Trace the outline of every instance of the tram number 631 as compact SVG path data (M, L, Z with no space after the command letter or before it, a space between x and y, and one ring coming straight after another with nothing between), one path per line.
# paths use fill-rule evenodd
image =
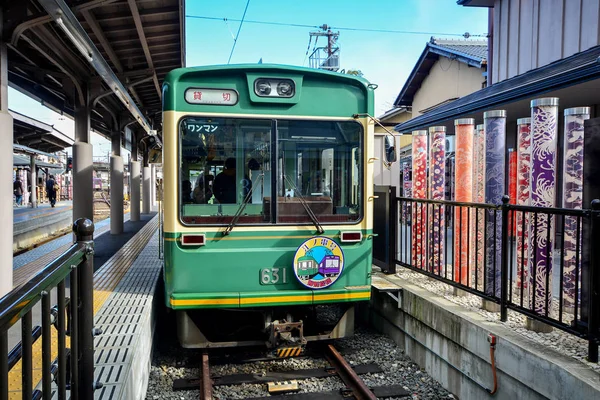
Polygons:
M264 285L279 284L283 284L287 283L287 272L286 268L264 268L260 270L260 284Z

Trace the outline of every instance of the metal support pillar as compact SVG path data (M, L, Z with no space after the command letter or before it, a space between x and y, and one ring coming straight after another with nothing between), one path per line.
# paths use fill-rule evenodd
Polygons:
M123 181L123 173L124 169L123 164L123 158L121 157L120 136L120 132L112 135L111 139L112 151L112 155L110 159L110 179L111 183L110 192L110 230L111 234L119 234L123 232L124 217L123 206L123 194L124 190Z
M151 171L150 192L150 200L151 210L152 212L156 212L158 210L157 206L156 197L156 177L157 173L156 168L156 164L151 164Z
M90 143L90 118L91 108L89 96L89 89L86 85L82 85L82 89L84 96L84 100L83 104L78 104L75 110L75 142L73 146L73 221L83 218L87 218L93 220L94 211L93 206L93 147Z
M8 78L7 55L7 46L0 35L0 133L0 155L3 150L5 154L0 156L0 224L3 228L2 235L0 235L0 297L12 290L13 284L13 200L13 164L12 150L13 146L13 119L8 110ZM0 33L2 29L3 16L2 9L0 9Z
M31 207L33 208L37 208L37 195L36 191L37 183L37 177L36 170L35 155L31 155L30 158L30 166L31 186L30 197Z
M143 193L142 204L143 206L142 213L147 214L151 213L151 192L150 188L151 184L151 168L148 166L144 166L142 180L143 178Z

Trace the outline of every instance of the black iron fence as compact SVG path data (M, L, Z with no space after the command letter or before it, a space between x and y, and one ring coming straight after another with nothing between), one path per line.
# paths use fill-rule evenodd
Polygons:
M57 399L66 399L68 389L72 400L92 399L94 389L101 385L94 383L93 346L93 336L98 333L93 328L93 223L86 219L80 219L72 226L78 240L59 257L39 272L28 282L14 289L0 300L0 400L6 400L13 394L25 400L41 398L49 400L53 396L52 382L56 384ZM41 369L42 376L40 389L35 389L33 367L34 355L38 353L41 348L41 360L36 360L35 369ZM9 385L9 374L19 375L14 369L20 367L21 383ZM9 339L18 338L18 324L20 324L20 340L9 352ZM31 329L35 314L41 321L41 325Z
M387 214L390 228L396 232L385 235L395 255L394 263L436 279L499 305L502 321L507 321L507 310L511 309L536 320L589 340L589 361L598 362L598 345L600 341L600 201L595 200L590 209L580 210L510 205L507 195L501 205L481 204L394 197L395 205ZM385 267L386 272L395 272L391 267Z

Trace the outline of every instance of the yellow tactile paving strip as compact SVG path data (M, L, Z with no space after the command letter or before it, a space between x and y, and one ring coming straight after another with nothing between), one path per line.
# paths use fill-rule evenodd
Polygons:
M94 316L101 309L105 302L148 242L154 232L158 226L158 216L155 216L128 242L116 253L99 269L94 274ZM22 399L21 391L22 375L21 377L22 369L21 360L9 371L9 400L18 400ZM33 368L32 375L33 389L41 382L42 376L42 370L35 367L41 365L42 353L42 341L40 337L33 345L32 350L32 362ZM51 351L51 359L55 360L58 354L57 339L58 335L55 328L51 328L51 336L52 340ZM66 341L67 348L69 345L69 339L67 336Z

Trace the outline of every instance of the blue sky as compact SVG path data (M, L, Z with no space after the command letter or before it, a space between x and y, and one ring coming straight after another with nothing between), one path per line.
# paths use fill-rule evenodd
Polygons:
M347 69L360 69L368 80L380 86L376 91L376 115L380 115L390 107L431 36L442 38L462 38L450 35L468 32L473 35L487 34L487 9L458 6L455 0L374 0L370 2L354 0L250 0L245 19L249 21L263 21L318 26L326 24L335 28L355 28L423 32L423 34L406 34L356 31L340 29L341 67ZM221 19L213 20L186 18L186 36L187 66L226 64L234 42L233 37L238 31L240 23L232 21L224 22L222 18L241 19L248 0L186 0L186 14ZM273 63L308 66L308 59L305 55L309 39L309 32L318 30L305 27L275 26L245 22L241 29L231 63L256 63L261 57L264 63ZM73 132L73 121L60 116L14 90L9 91L9 108L54 125L58 129L68 134ZM105 154L110 148L107 141L93 134L94 151L95 155Z

